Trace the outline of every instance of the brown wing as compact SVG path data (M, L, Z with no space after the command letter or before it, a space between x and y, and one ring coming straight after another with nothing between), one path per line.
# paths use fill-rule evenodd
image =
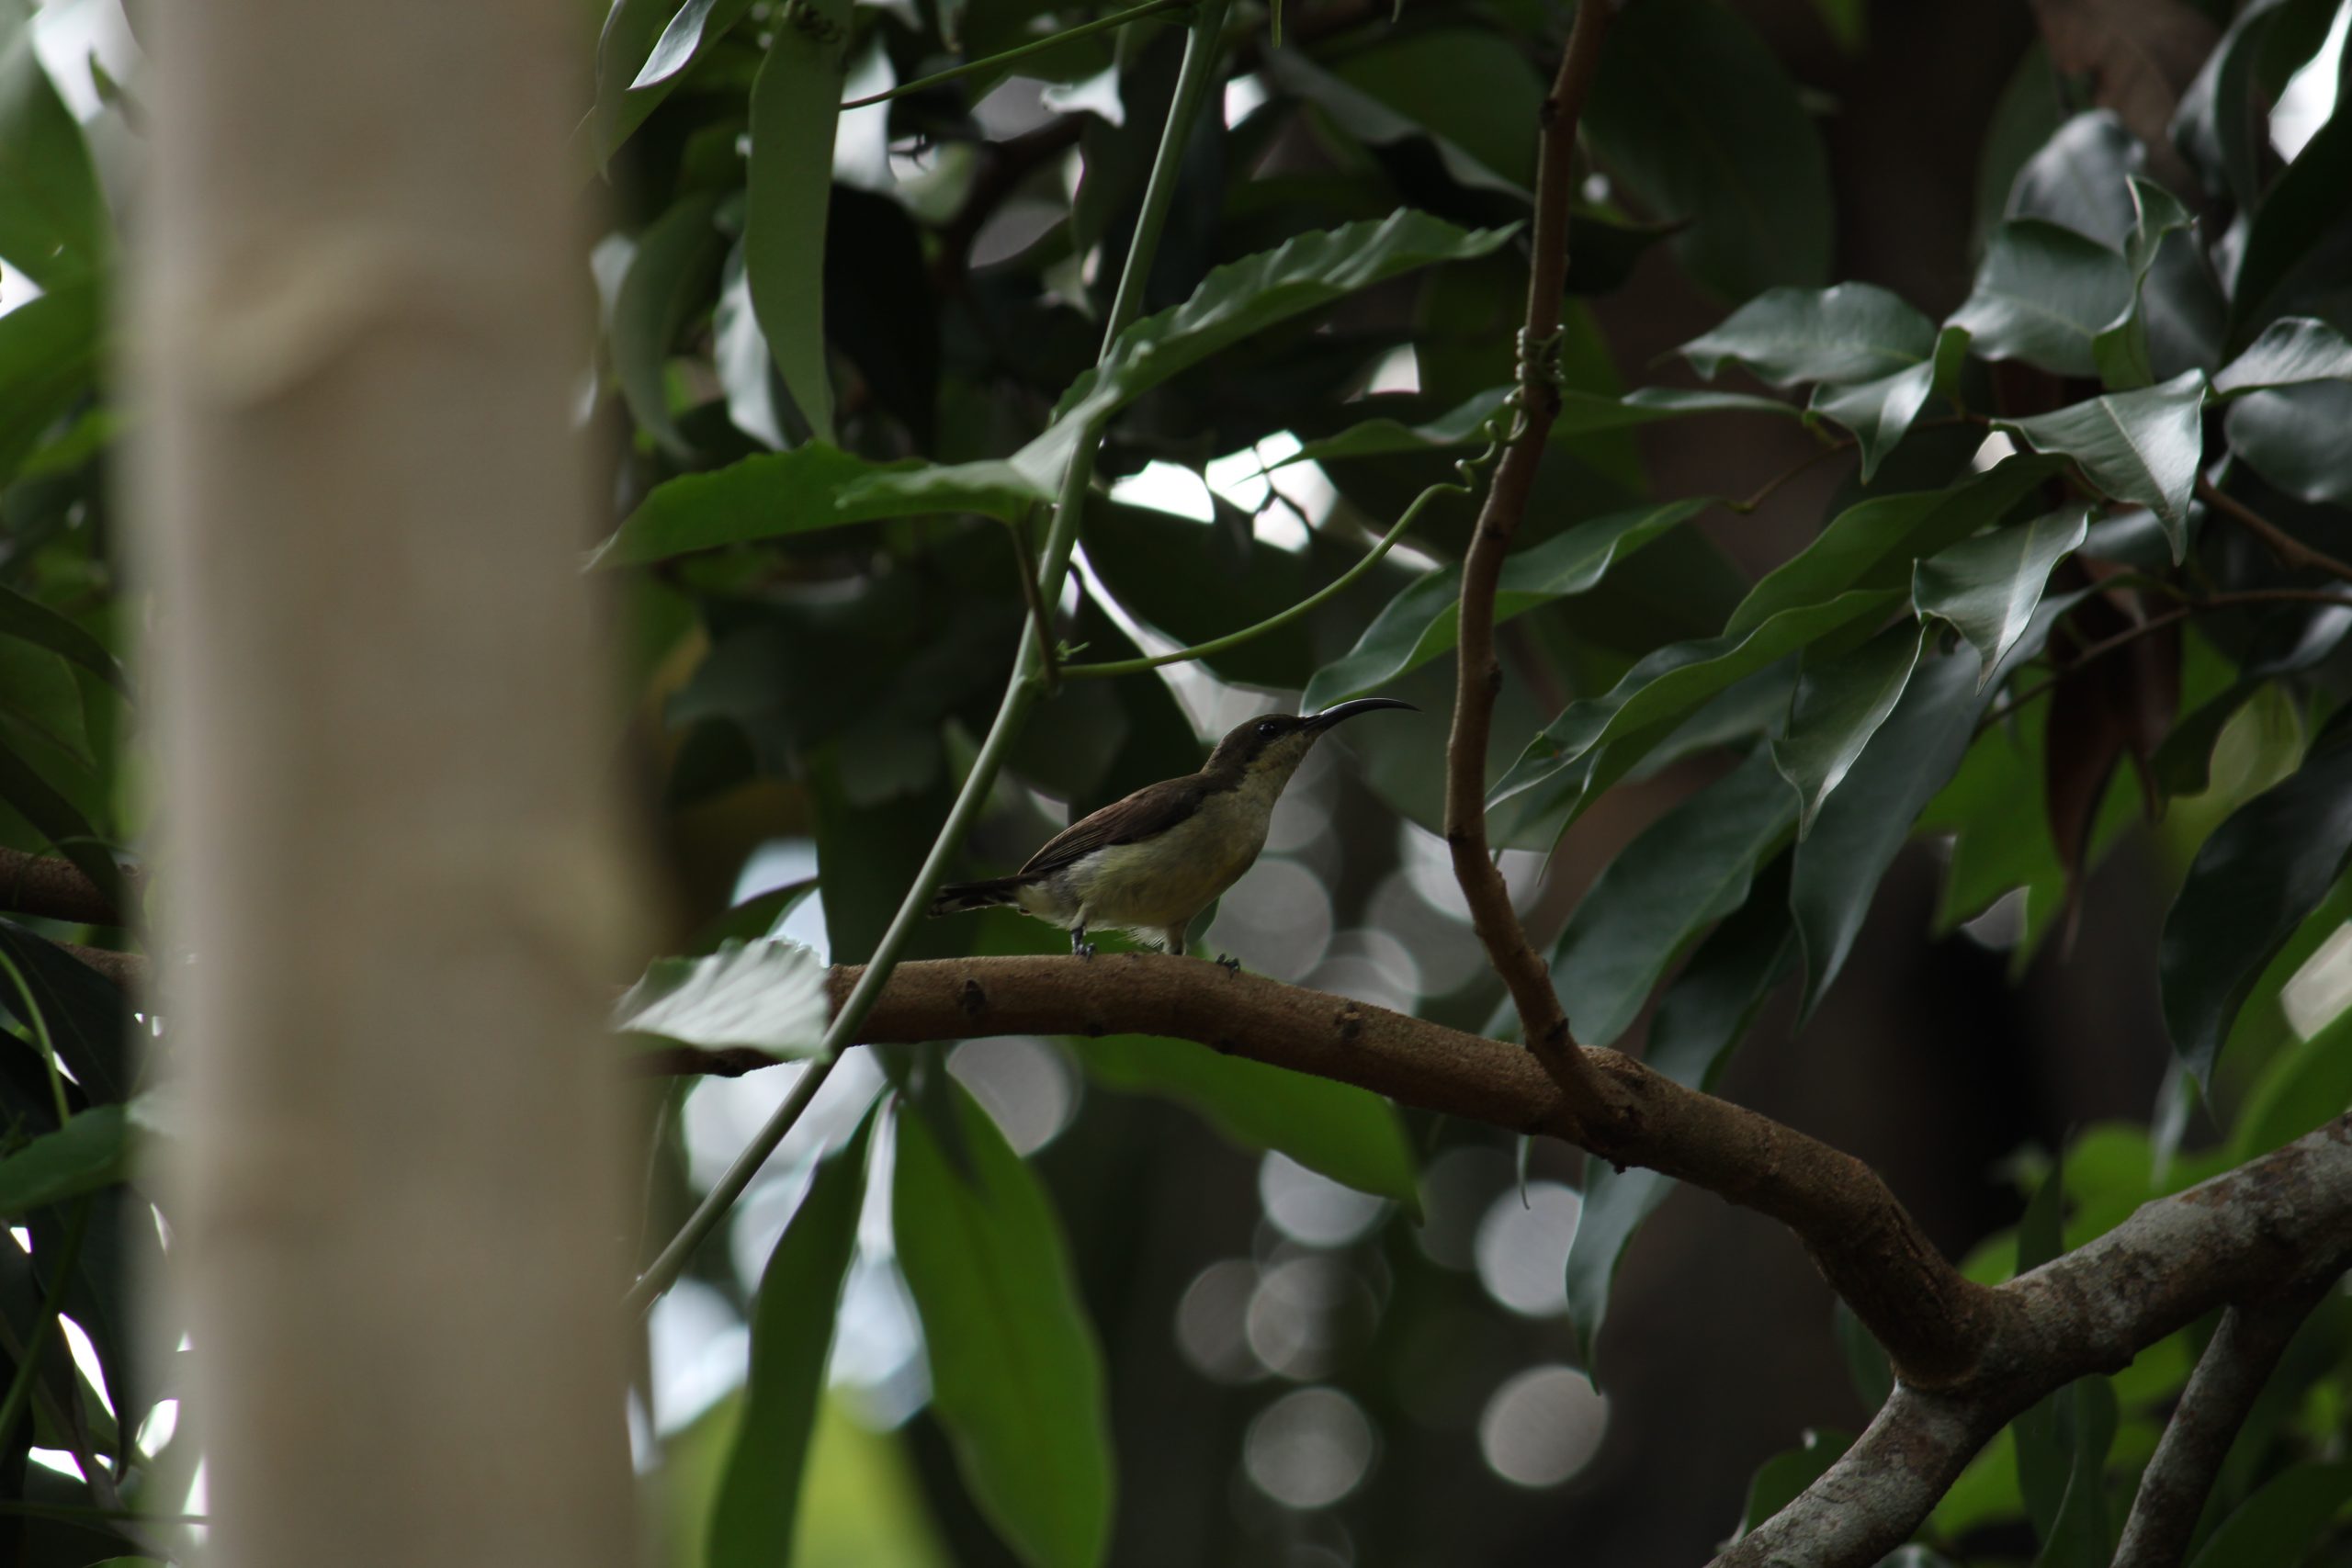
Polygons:
M1023 878L1057 871L1100 849L1149 839L1164 831L1195 811L1207 788L1198 775L1160 782L1141 789L1081 818L1042 846L1016 874Z

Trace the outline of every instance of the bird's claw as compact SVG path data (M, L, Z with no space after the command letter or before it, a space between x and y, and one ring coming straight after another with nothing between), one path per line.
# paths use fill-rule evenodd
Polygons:
M1216 961L1217 965L1227 970L1229 974L1237 976L1240 973L1242 966L1239 960L1232 955L1221 953Z
M1074 956L1081 960L1089 960L1095 956L1096 951L1095 944L1090 942L1073 943L1072 952Z

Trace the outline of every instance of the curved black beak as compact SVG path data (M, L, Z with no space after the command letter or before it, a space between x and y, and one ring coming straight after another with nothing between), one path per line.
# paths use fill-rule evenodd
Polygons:
M1306 728L1317 732L1327 729L1346 719L1364 713L1383 709L1400 709L1418 712L1417 705L1397 699L1380 697L1367 697L1342 703L1306 717L1303 722Z

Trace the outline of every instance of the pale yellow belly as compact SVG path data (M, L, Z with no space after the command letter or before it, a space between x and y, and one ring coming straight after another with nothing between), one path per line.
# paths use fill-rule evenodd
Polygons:
M1244 874L1263 846L1265 816L1247 810L1247 802L1212 799L1194 817L1148 841L1108 847L1043 883L1023 889L1019 899L1024 911L1068 926L1082 917L1087 925L1153 932L1182 927Z

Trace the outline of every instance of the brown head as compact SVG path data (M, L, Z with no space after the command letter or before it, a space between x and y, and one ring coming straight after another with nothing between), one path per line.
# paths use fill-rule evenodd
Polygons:
M1391 698L1366 698L1342 703L1312 715L1268 714L1250 719L1228 732L1215 747L1203 772L1227 773L1272 773L1283 781L1294 772L1317 738L1337 724L1363 713L1390 708L1418 711L1411 704Z

